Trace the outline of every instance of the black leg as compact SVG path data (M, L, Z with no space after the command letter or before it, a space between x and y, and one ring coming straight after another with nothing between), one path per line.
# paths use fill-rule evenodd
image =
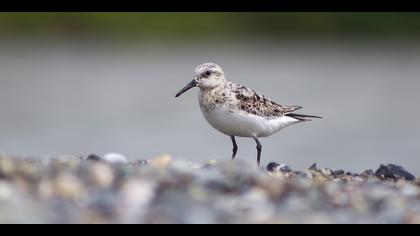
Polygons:
M234 136L230 136L232 141L233 147L232 161L233 160L234 160L238 149L235 138Z
M262 146L258 139L259 138L254 137L254 139L257 144L257 152L258 150L257 157L257 162L258 166L260 166L260 162L261 156Z

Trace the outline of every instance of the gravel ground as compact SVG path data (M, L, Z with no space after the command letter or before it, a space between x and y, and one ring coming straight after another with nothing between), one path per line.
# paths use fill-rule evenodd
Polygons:
M115 154L102 157L91 154L88 158L64 157L53 159L18 159L0 155L0 223L420 223L420 181L402 168L394 165L381 166L376 171L368 170L362 173L349 173L345 171L320 168L314 165L304 171L295 171L286 165L271 163L264 169L258 169L255 164L239 161L210 161L204 164L195 165L181 161L174 161L168 154L148 160L127 162L123 156Z

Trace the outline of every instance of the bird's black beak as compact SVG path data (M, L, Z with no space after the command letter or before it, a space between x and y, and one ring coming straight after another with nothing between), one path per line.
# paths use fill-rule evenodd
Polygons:
M193 80L182 89L182 90L177 93L175 97L179 97L181 95L185 92L192 88L197 86L197 84L198 84L196 80L195 79Z

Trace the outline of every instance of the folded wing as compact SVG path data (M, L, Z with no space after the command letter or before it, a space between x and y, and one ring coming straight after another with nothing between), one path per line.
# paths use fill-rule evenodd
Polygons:
M235 96L239 103L239 108L244 111L248 113L268 118L274 118L283 116L293 112L302 108L303 107L297 106L283 106L271 100L260 93L254 91L244 86L237 84L232 83L231 86Z

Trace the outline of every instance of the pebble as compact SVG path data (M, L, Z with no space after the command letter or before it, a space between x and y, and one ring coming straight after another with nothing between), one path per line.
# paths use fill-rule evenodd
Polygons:
M411 181L416 179L415 176L410 173L403 168L403 167L391 164L387 164L389 165L381 165L377 171L376 170L375 175L379 178L384 180L391 179L397 181L395 180L403 179Z
M94 154L90 154L87 158L87 161L102 161L102 157L101 157L98 155Z
M15 171L16 169L15 164L11 159L7 158L0 157L0 179L3 178L11 177Z
M343 170L336 170L335 172L334 170L332 174L335 176L333 177L337 177L345 174L345 171Z
M131 180L123 184L117 200L120 205L119 212L125 217L124 221L131 222L146 213L147 206L149 205L154 198L156 193L156 187L154 183L144 180L136 179Z
M278 166L278 170L284 172L286 172L287 173L292 171L290 167L289 166L285 164L282 164Z
M278 171L282 172L286 172L287 173L292 171L290 167L288 165L284 164L280 164L273 162L272 162L267 165L267 170L270 172Z
M56 158L52 158L50 163L48 164L52 165L56 166L56 167L65 169L68 168L76 168L82 164L84 159L73 156L65 155L67 156L63 156Z
M407 197L418 197L420 195L420 191L419 187L411 184L409 184L402 182L400 189L402 195L406 196Z
M316 163L312 164L309 168L309 170L312 170L317 171L318 169L317 168L317 164Z
M329 169L325 168L321 170L321 173L325 175L326 176L330 176L334 173Z
M365 182L365 180L361 177L357 176L353 178L353 181L358 182Z
M370 169L368 170L367 170L361 173L360 176L364 177L365 178L369 178L375 176L374 172L372 172L374 171Z
M95 163L91 168L90 172L91 178L94 184L99 187L102 188L110 188L112 185L114 181L114 174L112 168L108 165L104 163Z
M124 164L128 163L128 162L127 158L123 155L118 153L107 153L102 157L98 155L94 154L90 154L87 158L86 160L88 161L97 162L104 162L112 164Z
M83 162L79 158L70 156L48 160L21 160L0 156L0 222L87 223L331 223L420 223L420 181L411 181L412 177L401 166L381 166L379 170L391 170L393 175L379 171L377 176L371 169L360 174L325 168L319 168L315 165L305 171L294 171L287 165L274 162L267 165L267 171L256 168L255 164L239 160L233 161L210 161L199 164L174 160L168 155L163 155L147 160L115 165L104 160L100 157L92 154L86 159L90 162Z
M80 198L84 192L84 187L79 178L76 176L72 174L68 173L61 173L55 180L53 184L54 192L58 197L69 200L76 200Z
M12 187L9 183L4 181L0 181L0 201L2 201L9 200L12 196L13 198L13 192Z
M168 167L171 163L172 161L172 157L170 155L166 154L153 158L154 159L150 160L150 164L152 167L159 168L164 168Z
M201 168L203 169L210 168L216 165L217 163L217 161L213 159L207 162L207 163L200 167Z
M104 155L103 160L108 163L115 164L124 164L128 163L128 162L127 158L123 155L118 153L108 153Z
M135 162L135 165L138 166L147 166L151 164L151 161L149 160L139 160Z

